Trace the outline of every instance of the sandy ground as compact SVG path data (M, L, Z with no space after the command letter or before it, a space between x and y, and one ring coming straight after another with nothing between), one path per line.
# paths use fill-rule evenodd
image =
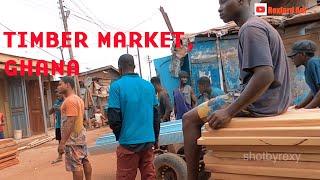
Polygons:
M51 163L57 156L57 147L58 143L54 140L40 146L27 150L21 152L19 155L20 164L4 169L0 171L0 180L43 180L72 179L72 174L65 171L65 166L63 162L53 165ZM115 153L109 153L111 154L95 155L89 156L93 169L92 180L111 180L115 179L116 167L116 157ZM109 128L102 128L93 130L87 132L88 146L93 145L98 137L108 132L111 132Z

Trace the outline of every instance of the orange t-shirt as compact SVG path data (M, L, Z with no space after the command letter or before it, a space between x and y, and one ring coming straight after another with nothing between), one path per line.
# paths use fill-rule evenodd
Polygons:
M66 98L61 106L62 126L62 135L64 132L64 124L67 120L67 117L76 117L75 124L74 128L69 139L67 140L66 145L85 145L86 143L86 139L85 135L86 131L83 125L84 106L84 102L83 101L79 96L75 95L70 95L70 96Z

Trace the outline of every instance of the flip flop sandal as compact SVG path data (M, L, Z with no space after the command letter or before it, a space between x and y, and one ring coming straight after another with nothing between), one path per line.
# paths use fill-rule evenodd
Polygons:
M61 160L63 159L57 159L53 161L52 160L51 164L55 164L63 161Z

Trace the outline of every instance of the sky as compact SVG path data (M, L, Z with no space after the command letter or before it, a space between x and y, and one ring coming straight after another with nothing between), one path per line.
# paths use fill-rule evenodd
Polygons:
M159 10L160 5L163 6L169 17L174 30L178 32L192 33L199 32L224 25L218 14L219 0L201 0L197 1L185 0L111 0L104 1L100 0L64 0L65 9L70 11L68 22L70 32L83 31L88 35L87 43L90 48L74 48L74 57L79 63L81 72L109 65L117 66L117 61L120 55L126 53L126 48L98 48L97 37L98 32L115 32L120 31L125 32L136 31L141 33L148 32L167 32L168 29ZM31 32L48 32L52 31L60 33L64 31L58 4L58 0L11 0L3 2L0 8L0 23L6 26L16 32L20 31ZM0 52L21 56L51 61L61 58L60 50L56 48L44 48L45 52L37 48L6 48L6 40L2 33L9 30L0 25ZM147 55L154 59L170 55L170 48L140 48L140 55L143 77L149 80L149 67L147 61ZM129 53L134 56L137 64L137 48L129 48ZM68 49L63 49L64 58L69 59ZM17 46L19 38L13 38L13 45ZM153 64L151 65L152 77L155 73ZM139 72L138 67L135 72Z

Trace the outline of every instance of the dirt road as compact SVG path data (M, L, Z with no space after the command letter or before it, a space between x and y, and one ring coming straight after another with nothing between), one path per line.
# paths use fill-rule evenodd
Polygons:
M0 180L55 180L59 179L63 180L72 179L72 174L65 171L64 161L55 165L51 165L51 161L57 157L57 147L58 143L54 140L38 147L24 151L19 154L19 158L20 162L19 164L5 169L0 171ZM115 179L116 165L116 157L114 152L109 154L97 155L89 157L93 168L93 173L92 180L111 180ZM86 132L87 136L88 144L92 146L95 142L96 138L108 132L111 132L109 128L101 128Z

